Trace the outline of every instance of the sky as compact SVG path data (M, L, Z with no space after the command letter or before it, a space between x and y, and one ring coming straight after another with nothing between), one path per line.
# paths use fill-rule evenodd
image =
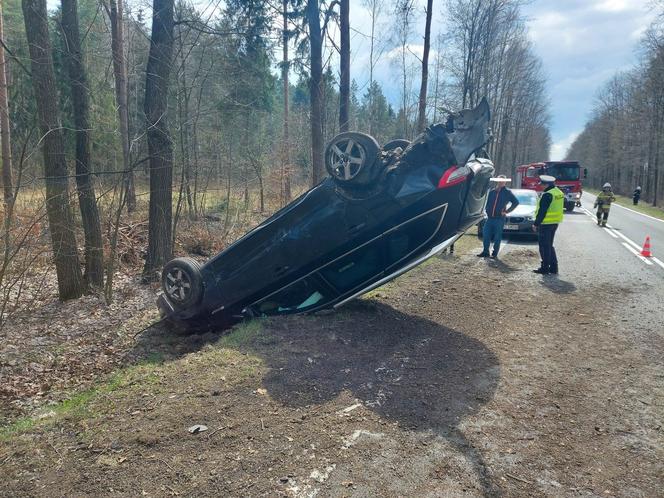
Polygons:
M596 91L618 71L631 69L638 60L638 42L655 16L649 7L652 0L533 0L523 8L535 53L541 58L546 76L552 118L551 129L553 144L550 159L562 159L573 140L582 130L589 117ZM360 0L351 0L351 46L353 51L352 74L362 88L366 84L369 46L365 36L370 26L369 17ZM399 102L400 88L399 71L397 67L398 49L391 53L387 50L376 70L376 75L390 101L396 106ZM415 22L418 32L411 41L411 51L421 54L421 39L424 23L423 9L420 5ZM442 0L434 0L433 33L444 23L443 4ZM389 31L389 24L379 31ZM413 80L413 88L417 88L418 82Z
M617 72L630 69L638 62L638 42L656 15L649 8L653 0L529 0L524 9L530 36L536 54L541 58L546 76L552 118L551 129L553 144L550 159L562 159L573 140L582 130L589 117L595 96L600 87ZM399 107L401 88L399 61L399 50L389 38L395 31L391 11L395 0L384 0L385 7L377 28L380 43L385 46L374 76L395 108ZM370 17L364 5L366 0L350 0L351 24L351 76L359 86L360 96L366 90L368 76ZM421 56L425 0L415 0L414 31L409 44L410 51ZM432 31L433 39L444 29L444 0L434 0ZM193 0L200 7L223 6L224 0ZM416 95L419 88L419 68L415 68L410 85L412 94ZM47 0L50 8L57 6L60 0ZM437 46L433 46L429 64L435 59ZM128 0L133 3L150 4L150 0ZM338 33L334 27L332 37L338 39ZM333 64L338 68L338 62L334 59ZM430 78L430 93L433 84Z
M542 60L548 81L548 93L551 101L553 146L551 153L552 159L562 159L567 149L574 139L582 130L589 117L595 94L600 87L618 71L631 69L638 61L638 43L645 31L654 18L654 14L649 8L650 0L535 0L525 8L531 38L536 52Z

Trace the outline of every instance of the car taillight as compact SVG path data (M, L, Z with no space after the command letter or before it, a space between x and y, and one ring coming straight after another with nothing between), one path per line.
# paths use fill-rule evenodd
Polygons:
M465 181L471 170L467 167L452 166L447 170L445 172L439 181L437 188L447 188Z

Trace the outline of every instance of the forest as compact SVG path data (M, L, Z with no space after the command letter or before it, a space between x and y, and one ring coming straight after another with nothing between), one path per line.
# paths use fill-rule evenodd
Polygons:
M488 148L499 172L510 174L518 164L547 159L551 143L545 73L529 41L522 0L331 0L236 0L200 2L154 0L152 4L131 0L6 0L0 14L0 98L3 196L0 277L0 324L40 300L57 296L64 301L92 293L110 304L119 281L127 277L152 282L165 262L177 254L211 255L324 178L323 153L326 142L343 130L368 132L381 143L393 138L411 139L431 123L443 121L449 111L472 107L485 95L491 105L493 139ZM610 107L597 118L598 123L616 123L614 113L647 112L645 107L634 107L626 89L622 95L631 108ZM658 65L648 66L647 73L653 80L647 99L661 98L661 48ZM625 85L642 73L616 78L615 86ZM389 63L389 82L376 70ZM645 185L649 196L657 186Z
M580 134L574 141L567 153L568 158L579 160L591 173L588 179L592 187L599 188L608 181L617 193L630 195L639 185L642 189L642 198L656 206L661 206L664 196L662 172L664 168L664 2L657 2L655 6L658 16L642 38L638 51L639 61L632 69L616 73L597 93L591 117Z

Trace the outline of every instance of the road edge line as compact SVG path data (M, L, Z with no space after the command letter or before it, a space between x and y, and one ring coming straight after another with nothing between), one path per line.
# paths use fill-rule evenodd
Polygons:
M626 210L631 212L648 218L659 222L664 223L664 220L655 217L635 210L621 205L616 203L614 205L618 207Z
M625 242L622 242L622 245L631 252L638 258L648 265L652 265L653 263L646 258L640 254L639 254L637 250L632 247Z

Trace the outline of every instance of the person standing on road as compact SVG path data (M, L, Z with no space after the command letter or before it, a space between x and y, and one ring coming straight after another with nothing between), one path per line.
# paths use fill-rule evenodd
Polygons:
M538 232L538 239L541 262L540 268L533 270L534 273L545 275L548 274L558 274L558 262L554 246L554 237L559 224L563 222L563 215L565 198L565 194L555 186L555 178L548 175L541 175L539 180L545 187L542 195L538 198L533 229Z
M611 205L616 199L612 191L612 186L608 182L604 184L603 189L597 196L594 205L597 209L597 225L606 226Z
M633 205L638 205L640 199L641 191L641 187L639 186L637 186L633 194Z
M489 180L496 183L496 188L489 192L486 207L486 213L487 217L483 229L483 251L476 256L481 257L486 257L497 258L499 252L502 239L503 229L506 215L515 209L520 204L515 195L504 185L511 180L506 178L504 174ZM493 250L490 256L489 252L491 242L493 242Z

